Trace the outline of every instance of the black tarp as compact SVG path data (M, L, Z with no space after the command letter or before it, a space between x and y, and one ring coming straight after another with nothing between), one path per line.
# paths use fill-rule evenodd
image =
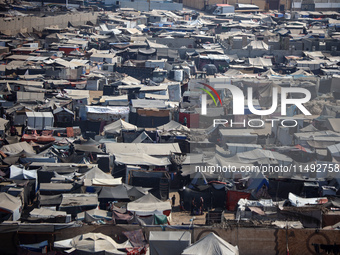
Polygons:
M288 199L288 195L290 192L294 194L301 194L301 193L303 189L303 182L295 182L288 180L289 181L279 180L269 179L269 181L268 194L274 199Z
M212 208L212 194L211 187L207 185L207 188L203 190L200 191L187 188L179 190L180 198L183 203L185 210L191 211L192 209L192 200L194 197L196 205L198 208L199 206L200 197L202 197L204 201L204 209Z

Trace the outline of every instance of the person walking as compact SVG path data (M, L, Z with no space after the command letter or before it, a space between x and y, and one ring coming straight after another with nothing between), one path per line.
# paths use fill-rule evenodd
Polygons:
M175 204L176 198L175 194L174 194L171 199L172 201L172 205L174 208Z
M203 211L204 201L202 197L200 197L200 214L203 215Z

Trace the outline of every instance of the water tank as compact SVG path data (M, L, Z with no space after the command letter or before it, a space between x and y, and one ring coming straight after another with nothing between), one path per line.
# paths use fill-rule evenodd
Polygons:
M174 70L174 80L180 82L183 80L183 70L179 69L181 70Z

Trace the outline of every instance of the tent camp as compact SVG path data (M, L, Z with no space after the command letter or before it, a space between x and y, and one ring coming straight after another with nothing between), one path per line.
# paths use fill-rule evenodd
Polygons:
M140 198L135 201L128 203L127 208L128 211L140 216L155 215L163 215L161 214L169 215L171 211L171 205L168 201L164 202L160 200L155 197L150 193Z
M118 134L122 131L135 131L137 130L137 126L131 124L121 119L118 120L108 125L104 126L103 133L104 134L114 134L112 135Z
M13 221L18 221L21 216L21 208L22 204L20 198L15 197L9 194L2 192L0 194L0 220L2 221L6 220L10 220L11 216Z
M128 247L132 247L129 241L127 241L121 244L116 243L112 238L103 234L99 233L89 233L85 234L79 235L71 239L62 240L53 243L55 248L68 249L67 252L69 253L73 251L77 251L77 254L108 254L112 255L121 254L127 254L118 250L119 249L124 249Z
M187 231L150 231L149 242L150 251L150 255L180 255L186 247L187 248L191 243L191 233Z
M182 255L238 255L239 253L238 247L230 244L215 234L211 233L206 236L195 243L183 251Z

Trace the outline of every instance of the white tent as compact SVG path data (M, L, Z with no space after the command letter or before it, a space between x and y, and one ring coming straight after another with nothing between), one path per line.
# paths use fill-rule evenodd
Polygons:
M144 153L140 153L132 154L127 153L123 154L115 154L115 163L118 164L140 165L161 166L166 166L171 164L171 163L168 157L154 157Z
M201 239L183 251L182 255L238 255L239 253L238 247L230 244L218 236L213 233L210 233L210 234Z
M108 125L104 126L103 133L106 134L119 134L122 130L131 131L135 131L137 130L137 126L131 124L121 119L118 120Z
M127 204L127 210L131 212L136 213L136 215L142 216L151 215L161 215L165 211L171 210L171 205L168 201L164 202L160 200L155 197L150 193L148 193L148 194L134 201Z
M322 204L328 202L328 199L325 197L306 198L303 198L296 195L290 192L288 196L288 198L291 204L296 207L301 207L309 205L313 205Z
M190 130L189 128L175 121L171 120L170 122L161 126L158 126L157 129L158 130L165 132L174 131L184 131L189 132Z
M94 254L98 252L102 252L104 251L110 254L125 254L127 253L118 251L118 249L128 248L133 246L127 241L121 244L116 243L112 238L103 234L99 233L88 233L86 234L79 235L73 238L55 242L53 246L57 248L70 249L66 252L71 252L76 250L85 252L89 254Z

